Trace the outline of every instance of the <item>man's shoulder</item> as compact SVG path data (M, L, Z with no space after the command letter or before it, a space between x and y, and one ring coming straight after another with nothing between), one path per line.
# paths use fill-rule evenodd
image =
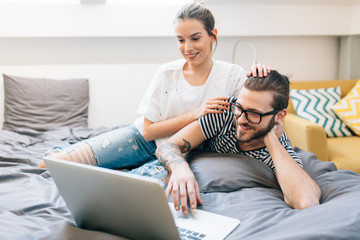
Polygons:
M235 103L237 101L237 97L229 97L227 101L231 103Z
M206 115L205 115L199 119L200 123L202 122L211 125L218 124L222 125L225 122L229 121L233 121L233 114L230 109L230 106L229 109L224 111L221 113L210 113ZM227 100L230 102L231 101L231 97Z
M284 131L280 139L280 142L284 145L289 145L290 143L290 147L291 145L290 141L285 132L286 131Z
M199 119L200 126L203 132L206 139L216 138L229 135L229 134L232 135L233 127L233 120L234 118L232 112L228 110L221 113L214 113L208 114Z

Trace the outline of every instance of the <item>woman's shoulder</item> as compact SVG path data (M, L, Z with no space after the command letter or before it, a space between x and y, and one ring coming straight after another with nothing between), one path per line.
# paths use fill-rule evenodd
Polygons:
M185 64L184 59L180 59L178 60L177 60L162 64L156 71L155 75L153 77L153 84L157 85L161 85L162 87L171 85L172 82L177 81L181 77L179 77L182 72L183 65Z
M158 71L165 72L169 72L175 71L182 70L183 66L185 63L185 59L180 59L176 60L162 64L159 68Z

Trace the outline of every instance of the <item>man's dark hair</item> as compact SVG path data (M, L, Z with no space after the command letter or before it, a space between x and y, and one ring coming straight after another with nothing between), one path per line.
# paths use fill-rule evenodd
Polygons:
M286 109L288 105L289 99L289 87L290 83L288 77L279 73L275 70L271 70L266 77L256 77L250 76L245 82L243 87L253 91L272 91L274 95L273 101L271 105L275 110L279 110Z

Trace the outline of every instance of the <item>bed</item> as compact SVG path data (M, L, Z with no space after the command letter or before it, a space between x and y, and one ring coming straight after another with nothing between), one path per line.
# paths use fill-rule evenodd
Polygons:
M318 182L322 190L321 205L304 210L295 210L290 208L284 203L280 189L271 170L265 164L245 156L239 155L195 152L189 155L189 162L199 182L204 204L199 208L240 219L241 223L226 239L360 239L360 176L352 171L339 170L330 162L322 162L316 159L315 155L295 148L303 161L305 170ZM0 239L123 239L104 233L80 229L75 226L72 218L48 171L36 167L45 151L54 145L67 145L109 130L108 128L89 129L85 128L63 127L41 132L30 129L9 130L0 130L0 233Z
M304 168L318 183L322 192L321 205L302 210L291 209L284 201L279 186L271 169L261 162L242 155L207 153L196 151L188 155L188 161L199 183L203 205L198 208L240 219L241 223L226 239L360 239L360 175L352 171L338 170L332 162L323 162L317 159L315 155L295 147L295 150L303 161ZM37 168L38 163L46 151L53 146L68 145L110 130L115 127L105 127L89 128L86 121L87 111L70 113L71 122L61 121L48 121L51 116L41 115L44 111L38 111L35 115L27 116L31 103L35 103L35 107L52 100L42 95L41 102L35 87L26 97L32 92L34 99L17 99L19 103L24 102L26 107L17 105L17 109L23 109L22 114L11 112L13 101L9 101L9 92L15 88L5 87L5 120L4 129L0 131L0 239L125 239L120 236L116 236L101 232L81 229L74 225L74 221L48 170ZM63 98L60 105L50 102L60 109L68 99L75 106L85 104L89 97L82 94L70 94L80 98L76 99ZM20 89L28 89L33 86L32 79L27 79L16 84L27 84ZM82 79L80 89L86 92L88 82ZM62 115L53 119L60 120L65 110L51 112ZM11 93L13 97L24 98L15 93ZM75 85L66 81L62 84ZM31 119L36 121L25 121L24 118Z

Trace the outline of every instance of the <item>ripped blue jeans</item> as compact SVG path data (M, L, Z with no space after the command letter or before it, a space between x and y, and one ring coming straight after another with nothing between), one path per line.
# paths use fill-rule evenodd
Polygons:
M97 166L112 169L132 169L130 170L125 170L130 173L156 178L164 182L164 180L168 174L167 170L165 169L157 159L155 155L156 145L154 141L147 142L134 125L129 126L113 130L85 140L68 147L61 149L70 152L80 143L86 142L92 149L97 160ZM59 147L57 147L58 151ZM164 183L163 187L165 187Z

